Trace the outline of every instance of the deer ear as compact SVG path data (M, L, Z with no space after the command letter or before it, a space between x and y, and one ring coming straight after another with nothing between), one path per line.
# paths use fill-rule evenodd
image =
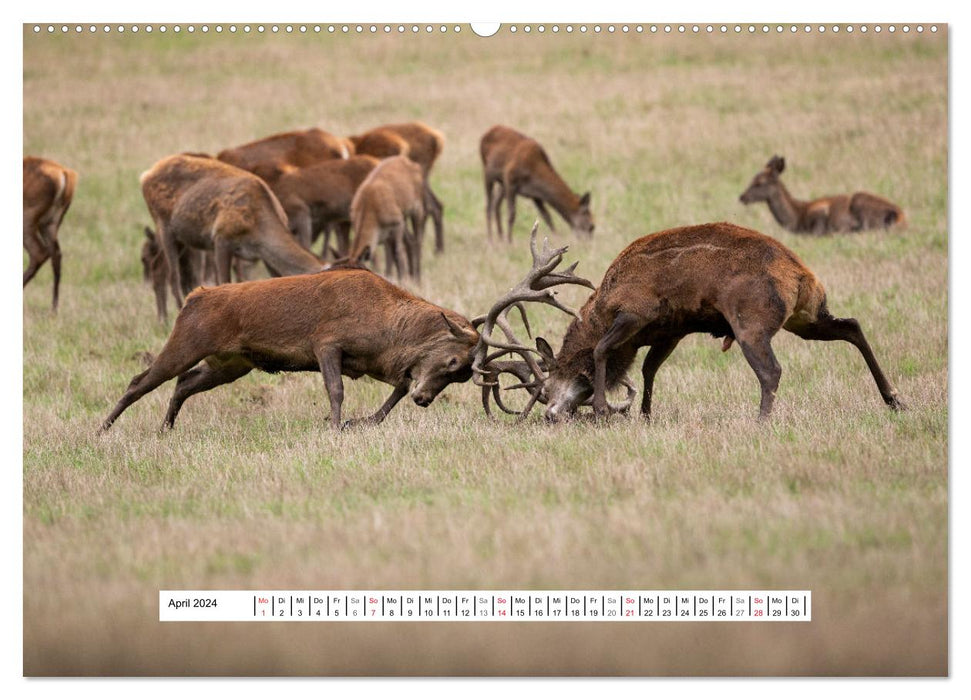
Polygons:
M449 319L443 311L441 314L451 333L456 337L462 339L467 338L469 334L468 330L460 326Z
M768 166L772 169L781 174L785 168L785 161L784 157L774 156L769 162Z
M154 242L156 238L154 231L149 227L145 226L144 229L144 233L147 239Z
M589 207L591 196L591 192L585 192L580 198L579 203L581 207Z
M546 363L548 368L554 363L555 357L553 350L547 341L541 337L537 337L536 342L536 346L542 358Z

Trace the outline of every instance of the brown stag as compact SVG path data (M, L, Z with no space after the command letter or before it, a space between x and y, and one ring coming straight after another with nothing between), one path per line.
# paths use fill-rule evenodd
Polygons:
M357 190L369 174L379 163L379 159L369 156L353 156L347 159L330 160L285 172L271 187L281 203L289 221L290 228L302 246L309 249L320 233L324 233L324 256L329 248L330 229L336 225L339 255L348 255L350 245L350 220L351 202Z
M306 130L280 133L236 147L221 151L216 156L218 160L255 174L271 185L290 167L304 167L332 159L348 158L352 148L349 142L319 128L311 128Z
M357 154L368 155L383 159L397 155L405 155L422 167L424 182L424 201L425 213L420 224L423 230L428 217L432 217L435 233L435 253L441 253L444 249L443 212L443 204L431 189L429 182L430 171L443 150L445 140L444 134L418 121L398 124L388 124L349 138Z
M321 261L297 243L288 229L286 216L279 202L263 180L253 174L210 158L180 154L163 159L141 176L142 193L155 225L168 268L170 286L179 308L182 304L183 296L180 261L186 249L214 250L217 284L229 283L233 256L247 260L261 260L272 275L292 275L316 272L322 269Z
M724 349L736 340L761 385L760 419L769 417L782 371L770 345L773 336L783 328L806 340L845 340L859 349L887 406L899 410L904 406L880 368L857 320L830 315L823 286L799 258L775 239L725 222L665 230L633 241L611 264L601 282L569 327L556 357L547 342L538 337L536 350L523 344L510 332L503 314L522 301L540 301L563 309L548 288L563 283L584 284L568 270L565 274L553 273L566 249L537 256L534 245L534 267L524 282L497 303L486 318L482 332L483 346L478 349L473 367L485 392L496 386L496 375L502 371L515 374L532 395L527 411L537 401L547 404L546 419L553 421L573 415L578 406L590 401L597 416L605 417L614 410L607 402L608 389L627 383L629 399L634 398L624 376L640 347L650 346L642 367L644 386L640 412L649 419L655 374L683 337L691 333L706 333L725 338ZM506 353L520 354L524 361L496 365L496 359ZM497 326L506 332L506 340L492 339L491 328ZM488 346L499 349L489 354Z
M28 267L23 276L24 287L36 274L43 263L50 259L53 273L53 288L52 309L55 313L58 307L62 257L57 235L64 216L71 205L78 177L76 172L53 161L35 157L23 157L23 244L29 258Z
M755 176L747 189L739 198L743 204L766 201L776 221L790 232L820 235L838 232L853 232L876 228L888 228L895 225L905 225L906 219L904 212L888 200L867 192L858 192L851 195L837 195L806 201L796 199L788 191L779 178L785 167L785 159L774 155L762 170Z
M416 281L420 280L420 265L422 234L420 223L423 212L423 179L420 166L404 156L396 156L382 160L361 185L352 201L351 214L355 235L349 258L353 262L368 261L379 245L385 245L385 268L388 275L393 261L399 281L409 273Z
M505 200L508 211L508 239L511 240L516 213L516 197L521 195L533 199L545 223L554 230L553 221L546 207L547 202L566 220L576 235L592 235L595 226L590 207L590 193L578 195L572 191L555 170L543 147L535 140L508 127L498 125L491 128L480 140L480 153L484 170L487 230L488 236L492 237L492 223L494 218L501 240L502 228L500 217L501 203Z
M134 377L127 390L100 428L105 432L127 407L171 378L179 377L162 428L171 428L184 401L192 395L237 380L255 368L272 373L283 371L321 371L330 401L332 427L342 428L343 375L354 379L366 375L395 387L392 394L372 416L355 422L379 423L406 394L418 405L426 408L449 383L467 381L471 376L472 355L480 336L467 319L455 312L424 301L367 270L343 268L305 276L261 280L194 290L188 297L165 344L149 369Z

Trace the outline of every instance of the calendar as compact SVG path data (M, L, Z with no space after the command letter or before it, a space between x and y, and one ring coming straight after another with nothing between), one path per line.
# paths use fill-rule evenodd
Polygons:
M242 622L570 622L682 622L715 621L752 622L811 621L811 592L767 590L751 591L726 590L680 591L658 590L610 591L565 590L549 591L518 590L508 591L455 590L343 591L159 591L159 621L166 622L235 621Z

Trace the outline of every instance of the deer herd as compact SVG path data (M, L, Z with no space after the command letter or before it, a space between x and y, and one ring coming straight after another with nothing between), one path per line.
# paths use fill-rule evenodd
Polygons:
M492 416L491 404L523 421L538 402L550 423L572 417L585 405L597 419L631 410L637 390L627 374L640 348L649 347L642 364L641 416L650 419L655 374L686 334L707 333L722 339L725 352L736 342L761 386L760 419L770 415L782 372L770 343L781 328L807 340L843 340L858 348L886 405L899 411L904 406L880 367L857 320L832 316L822 284L797 255L772 237L725 222L668 229L633 240L610 265L598 287L575 274L577 263L559 271L567 247L537 246L538 221L529 236L533 265L525 277L481 316L471 319L419 298L401 285L420 280L424 231L432 218L436 253L444 252L443 204L430 187L430 174L444 147L444 135L423 123L388 124L344 139L317 128L278 134L211 155L185 152L160 159L140 177L142 193L154 227L146 227L141 253L145 279L152 283L159 320L166 321L169 293L179 312L167 342L145 371L137 375L99 429L103 433L133 402L172 378L177 380L162 428L171 428L184 401L190 396L236 380L253 370L321 372L330 402L330 424L337 429L358 423L379 423L405 395L424 408L450 383L471 381L481 389L484 412ZM517 197L531 198L546 226L555 231L550 207L583 239L594 235L590 193L578 194L561 178L540 142L506 126L493 126L480 139L487 237L503 239L502 203L506 204L506 240L512 240ZM904 225L906 218L899 206L865 191L805 201L794 198L780 180L786 161L775 155L740 197L742 204L765 201L778 224L792 232L819 235ZM54 278L52 307L56 312L62 260L57 232L74 197L77 173L47 159L24 157L24 246L29 258L25 286L49 257ZM515 308L528 335L527 301L550 305L573 316L557 354L541 336L530 344L518 336L509 313ZM343 379L366 375L392 386L391 396L370 417L342 421ZM578 312L560 303L553 287L581 285L594 291ZM247 282L248 263L262 262L271 277ZM521 409L511 408L503 392L525 390ZM369 270L379 253L384 259L384 277ZM622 388L627 396L614 404L607 393ZM503 387L501 376L510 375L516 383Z

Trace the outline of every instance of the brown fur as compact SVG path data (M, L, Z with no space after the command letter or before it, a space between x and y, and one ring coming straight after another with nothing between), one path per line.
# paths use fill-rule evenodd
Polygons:
M589 207L590 192L580 196L573 192L557 173L543 147L535 140L508 127L497 125L485 133L480 142L480 154L483 165L486 197L487 236L492 237L492 223L494 218L501 240L502 230L500 211L502 202L506 201L508 212L508 237L510 241L516 214L515 198L520 195L532 198L545 222L553 230L553 223L545 204L549 203L570 225L575 234L592 235L595 223ZM494 193L498 184L498 196Z
M291 170L283 174L272 187L285 211L291 230L303 246L309 249L320 233L324 233L324 255L328 252L331 227L338 227L338 250L340 255L348 255L350 242L350 217L351 203L355 193L362 183L380 161L372 156L354 156L348 159L329 160L309 166Z
M832 318L827 308L824 287L795 254L772 238L725 222L673 229L645 236L631 243L609 267L599 288L593 293L567 331L559 354L553 360L546 390L550 398L549 418L569 413L592 392L595 411L606 413L605 391L616 385L628 370L639 347L652 346L644 362L643 415L649 416L654 373L686 334L701 332L737 340L762 387L761 417L769 416L781 373L769 341L782 327L805 339L850 341L864 356L884 400L891 407L900 408L900 401L879 367L856 320Z
M865 192L825 197L809 201L798 200L790 194L778 177L785 170L785 159L775 155L753 179L748 188L739 198L744 205L765 200L777 222L791 232L819 235L841 232L854 232L868 229L907 225L905 214L898 206L879 196Z
M185 249L214 250L217 284L229 283L233 256L249 260L262 260L272 275L291 275L315 272L323 268L321 261L299 245L288 231L286 216L278 200L261 179L250 173L213 159L178 154L161 160L141 177L143 196L155 223L158 236L169 270L169 282L179 308L183 299L182 272L178 263Z
M358 154L366 154L382 159L398 155L405 155L421 166L424 180L424 214L420 225L423 231L428 217L432 217L435 233L435 253L444 251L443 224L443 205L431 189L429 182L430 171L443 150L445 138L440 132L419 121L381 126L360 135L350 137L349 140Z
M171 428L182 403L191 395L235 380L256 368L266 371L322 371L330 399L332 426L341 427L342 375L354 379L366 375L396 387L389 401L367 420L378 422L409 392L416 403L426 407L448 383L470 379L472 352L480 337L466 318L421 299L364 269L341 269L310 275L254 281L195 290L188 296L167 342L148 370L134 377L128 389L101 427L105 431L129 405L164 382L179 376L164 425Z
M351 215L355 236L349 257L353 261L368 260L379 245L386 245L386 274L390 272L391 263L394 262L399 280L407 273L416 280L420 279L421 235L420 223L423 212L423 179L420 166L404 156L395 156L382 161L363 182L352 200Z
M331 159L347 158L353 148L349 142L319 128L311 128L306 130L281 133L233 148L223 150L216 156L219 160L257 175L271 185L290 167L305 167Z
M53 273L52 311L57 312L61 266L61 250L57 238L60 225L72 202L78 178L77 172L49 160L35 157L23 157L23 245L29 256L28 267L23 276L23 287L33 278L43 263L50 259Z

